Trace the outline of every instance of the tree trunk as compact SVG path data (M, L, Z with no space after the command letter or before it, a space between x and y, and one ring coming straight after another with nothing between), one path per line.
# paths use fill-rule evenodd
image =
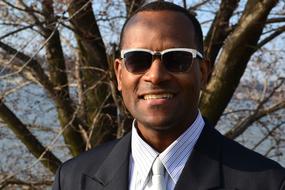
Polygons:
M228 37L225 41L225 43L214 70L213 76L206 89L201 96L200 107L203 115L214 125L216 124L232 97L233 94L239 83L242 76L245 71L248 61L256 50L257 44L266 22L267 17L271 10L276 4L277 0L261 0L255 1L249 0L236 28Z
M75 30L75 34L79 49L78 79L82 89L81 100L82 99L80 113L81 117L86 118L89 127L87 135L89 143L92 143L87 148L115 138L116 128L116 110L110 93L111 91L109 83L110 79L109 64L107 60L106 49L94 15L91 2L87 0L72 0L70 4L68 11L71 19L70 20Z
M77 117L73 107L73 103L70 97L69 93L69 89L64 57L63 53L59 34L58 30L56 26L56 21L53 9L53 0L44 0L42 3L44 16L46 21L46 26L44 30L45 37L47 41L46 48L46 57L48 64L49 68L50 78L53 84L56 97L54 97L58 113L58 117L61 125L63 129L63 133L65 141L71 151L72 155L77 155L85 149L85 143L81 135L79 126L83 124L81 123Z

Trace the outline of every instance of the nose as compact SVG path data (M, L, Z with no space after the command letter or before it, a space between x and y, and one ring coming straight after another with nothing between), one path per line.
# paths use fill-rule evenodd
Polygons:
M151 66L148 71L144 74L143 79L147 82L151 82L153 84L157 85L162 82L165 81L169 80L171 77L171 75L167 70L161 61L161 59L157 58L155 59L154 59Z

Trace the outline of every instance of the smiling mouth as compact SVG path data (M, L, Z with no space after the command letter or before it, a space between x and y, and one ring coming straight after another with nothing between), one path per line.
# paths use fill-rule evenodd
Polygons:
M160 99L170 99L174 97L174 95L169 93L164 93L166 94L148 94L143 96L144 101L145 100Z

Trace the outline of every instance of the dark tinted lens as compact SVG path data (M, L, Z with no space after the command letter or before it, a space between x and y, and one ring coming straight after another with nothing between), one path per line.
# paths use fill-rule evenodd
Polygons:
M132 73L142 73L149 69L149 68L152 63L152 56L150 53L142 51L132 51L134 52L129 52L124 55L124 59L127 70Z
M192 63L192 61L193 57L191 53L187 52L179 51L174 51L172 52L168 52L163 55L163 64L165 65L166 69L172 72L183 72L187 71Z

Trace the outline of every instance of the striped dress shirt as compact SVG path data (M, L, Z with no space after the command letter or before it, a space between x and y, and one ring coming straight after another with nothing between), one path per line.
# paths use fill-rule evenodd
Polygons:
M139 135L135 126L135 120L133 123L132 129L131 146L131 150L129 170L130 177L129 186L129 190L143 190L150 179L151 178L150 173L152 165L156 157L159 156L166 170L165 175L165 179L167 190L173 190L192 151L202 131L205 124L200 112L199 112L197 117L191 126L179 137L160 154L144 141Z

